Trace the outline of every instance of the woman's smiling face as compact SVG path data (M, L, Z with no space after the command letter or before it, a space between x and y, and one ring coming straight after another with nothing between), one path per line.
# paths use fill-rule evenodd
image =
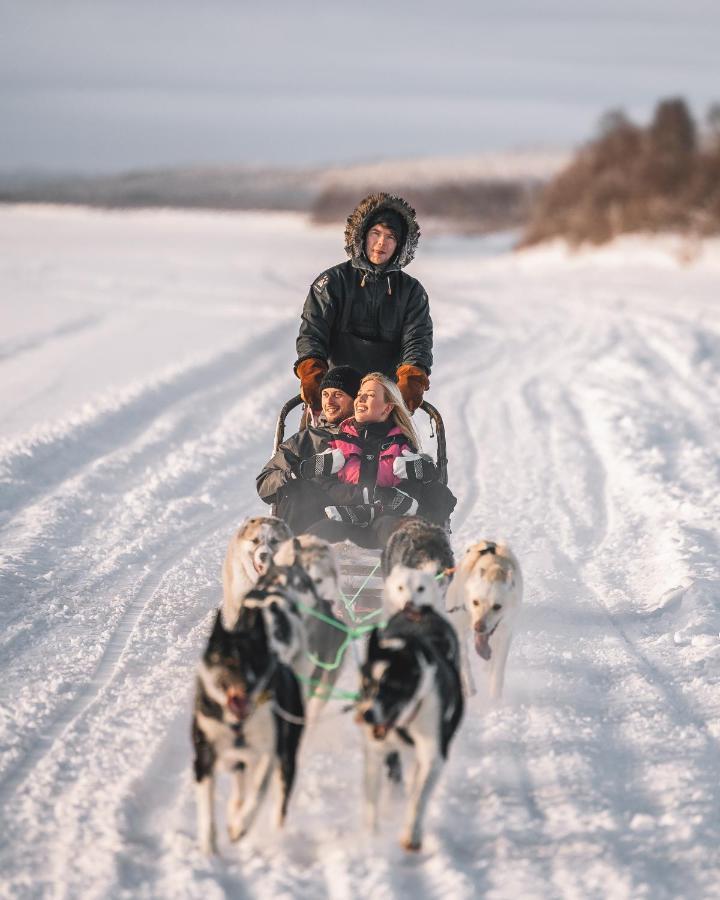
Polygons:
M362 383L354 404L356 422L361 423L386 421L394 405L386 401L383 386L377 381L370 379Z

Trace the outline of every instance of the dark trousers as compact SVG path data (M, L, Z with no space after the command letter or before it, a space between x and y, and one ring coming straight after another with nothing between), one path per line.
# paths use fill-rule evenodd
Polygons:
M390 536L403 521L405 517L389 516L380 516L367 526L362 527L326 518L320 520L307 528L307 532L322 538L331 543L340 542L347 539L361 547L369 549L384 548Z
M298 479L287 484L278 492L277 509L277 515L285 521L295 536L306 532L309 526L325 516L325 507L328 503L328 499L323 491L311 482Z

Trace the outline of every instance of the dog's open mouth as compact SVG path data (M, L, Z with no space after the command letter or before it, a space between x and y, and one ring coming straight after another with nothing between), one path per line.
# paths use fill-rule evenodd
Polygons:
M248 716L250 709L250 704L246 695L232 692L229 692L227 696L227 705L230 712L239 719L244 719Z
M489 643L490 634L486 632L475 632L474 637L474 642L476 651L481 658L488 661L491 657L491 649Z
M377 740L382 740L386 737L388 732L390 729L390 725L386 723L387 724L377 724L373 726L373 737Z

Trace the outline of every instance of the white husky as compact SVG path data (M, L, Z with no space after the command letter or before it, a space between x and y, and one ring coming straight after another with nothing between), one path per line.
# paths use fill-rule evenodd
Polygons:
M523 587L521 571L517 560L507 544L481 540L469 548L457 569L446 598L447 611L461 638L462 673L466 694L475 693L475 688L467 654L467 639L472 635L476 652L484 662L489 676L489 694L495 700L502 695L505 669L516 619L521 604Z
M430 606L441 614L445 612L442 593L437 576L433 572L422 569L411 568L405 565L395 564L385 579L383 593L383 605L384 619L387 620L410 605L414 607Z
M257 582L260 576L266 574L279 544L292 536L288 526L279 518L267 516L249 517L233 535L229 543L223 567L223 599L222 610L224 626L229 629L233 627L238 618L243 599L247 593Z

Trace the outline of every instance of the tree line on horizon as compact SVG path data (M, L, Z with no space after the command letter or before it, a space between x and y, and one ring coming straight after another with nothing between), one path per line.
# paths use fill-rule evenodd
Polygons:
M602 244L621 234L636 232L679 232L697 237L720 233L720 104L711 105L701 132L682 98L672 98L659 101L649 126L636 125L621 111L611 111L602 117L596 138L580 149L571 163L545 186L535 200L519 246L525 247L555 238L563 238L575 246L585 243Z

